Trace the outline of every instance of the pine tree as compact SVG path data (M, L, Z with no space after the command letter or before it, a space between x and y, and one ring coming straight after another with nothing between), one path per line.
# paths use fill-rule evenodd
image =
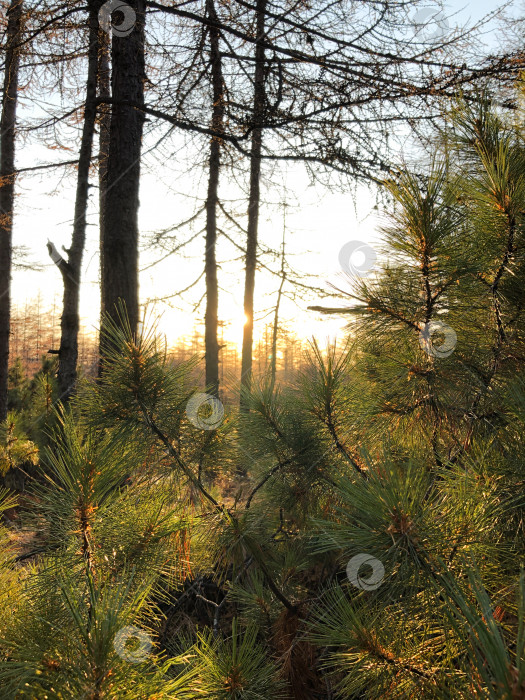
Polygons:
M5 698L295 698L467 698L516 700L525 696L524 456L525 382L521 376L523 353L525 168L522 124L506 121L484 94L476 102L458 103L426 179L403 172L387 185L395 203L384 231L383 261L368 279L353 279L348 313L355 321L344 349L311 347L299 381L290 387L264 377L242 396L248 411L228 410L215 397L202 394L194 377L196 361L172 362L162 341L145 320L137 335L123 312L103 325L104 365L98 382L83 378L69 407L56 410L40 448L41 473L27 494L18 518L30 542L13 538L14 529L0 528L0 680Z
M325 661L344 697L436 697L517 698L524 694L523 617L523 560L522 499L523 459L520 436L524 383L519 377L523 361L525 167L522 126L505 123L485 95L477 103L460 103L452 116L447 153L434 163L426 181L404 173L388 186L396 205L384 234L386 263L370 281L355 279L350 312L359 319L346 393L354 431L349 444L360 444L365 467L360 477L341 476L335 489L336 509L332 517L320 520L315 552L343 552L349 563L349 577L361 592L340 585L328 590L311 623L312 640L330 651ZM372 563L372 576L364 567L362 580L353 576L352 561L358 562ZM366 586L377 575L379 585Z

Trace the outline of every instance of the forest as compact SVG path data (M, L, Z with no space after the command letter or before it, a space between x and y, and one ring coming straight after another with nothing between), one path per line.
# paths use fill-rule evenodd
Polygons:
M0 0L0 596L0 700L383 700L525 700L525 15L513 2L489 7L480 19L463 22L461 4L411 0ZM338 254L339 276L326 281L300 267L301 253L318 269L332 230L319 230L313 252L287 217L292 205L317 206L324 217L336 196L378 212L377 240L352 225ZM191 309L185 335L166 333L159 311L166 302ZM241 291L242 339L228 337L228 290L234 277ZM311 332L313 318L344 321L343 332L324 340ZM45 227L48 207L67 230L69 245L60 245L60 230ZM96 327L83 316L87 298L96 310ZM30 231L30 208L43 224ZM152 294L145 281L149 268L156 279Z

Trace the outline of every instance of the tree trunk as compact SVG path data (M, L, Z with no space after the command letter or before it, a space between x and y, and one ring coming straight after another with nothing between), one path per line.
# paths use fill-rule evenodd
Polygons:
M7 404L10 327L10 293L12 262L12 240L15 178L15 135L20 49L18 45L21 37L23 18L23 0L11 0L8 12L7 37L7 46L5 61L4 83L2 97L2 111L0 123L0 255L0 422L7 418Z
M210 146L208 190L206 204L205 268L206 288L205 338L206 387L213 394L219 396L219 347L217 335L218 329L218 288L216 255L218 191L220 168L220 152L222 144L221 138L213 135ZM212 26L209 29L213 103L212 112L212 127L215 132L222 133L224 126L224 84L222 72L222 64L220 52L220 34L217 28ZM217 17L213 0L207 0L207 12L210 19L216 21Z
M52 252L53 248L48 244L52 257L62 273L64 287L63 306L61 321L61 339L59 353L58 380L60 394L62 401L67 401L73 392L77 378L78 343L79 323L79 303L82 261L85 246L87 213L89 189L89 172L91 163L96 114L96 98L98 67L98 20L97 3L92 1L89 10L89 34L88 67L83 127L79 158L72 242L68 253L67 262Z
M103 324L106 314L121 326L121 321L118 311L119 301L124 303L132 332L136 332L139 311L138 290L138 222L140 163L144 118L144 112L130 105L144 105L145 58L144 51L145 0L127 0L135 15L135 23L130 33L124 36L112 35L112 102L107 171L107 185L104 197L102 254L101 307Z
M281 280L278 292L274 316L274 320L272 338L272 348L270 368L270 378L272 390L274 388L276 379L276 367L277 347L279 323L279 313L283 290L286 278L285 257L285 245L286 225L284 222L283 231L283 235L281 255Z
M107 178L109 147L109 141L111 122L111 105L102 103L99 108L99 163L98 168L99 190L99 230L101 278L103 277L103 269L104 257L103 253L105 221L104 219L107 184ZM98 89L99 98L111 98L111 75L110 63L111 41L111 34L99 29Z
M265 107L265 89L264 85L265 49L263 43L265 35L265 13L267 0L257 0L257 40L255 56L254 99L253 119L254 125L251 142L249 199L245 272L244 307L245 324L243 330L242 358L241 371L241 392L240 403L241 409L245 409L246 392L250 390L252 374L254 295L257 258L258 228L260 197L260 180L262 137L262 130L261 125Z

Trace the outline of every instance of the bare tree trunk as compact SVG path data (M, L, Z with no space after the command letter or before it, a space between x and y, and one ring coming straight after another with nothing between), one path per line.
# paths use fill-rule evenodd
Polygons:
M77 377L79 319L79 303L82 261L85 246L87 213L89 189L89 172L91 163L94 131L97 107L96 98L98 67L98 35L99 29L98 20L97 3L92 0L89 11L89 34L88 67L83 127L79 158L72 241L71 246L67 252L67 261L60 256L52 244L48 243L49 253L62 274L64 287L63 306L61 321L61 339L59 353L58 382L61 399L66 402L74 390Z
M131 330L136 333L139 311L138 288L138 225L140 162L144 119L144 112L131 105L144 105L145 60L144 48L145 0L127 0L127 4L134 12L135 22L130 33L124 36L112 35L112 102L107 171L107 185L104 197L102 255L101 305L102 321L107 313L119 325L118 301L125 303Z
M246 391L250 390L252 373L255 277L257 260L258 229L260 196L260 172L261 166L262 132L261 124L265 107L265 89L264 84L265 50L263 42L265 35L265 13L267 0L257 0L256 16L257 32L257 41L255 54L254 103L253 116L254 128L252 133L250 161L250 181L248 215L246 258L245 263L244 311L245 321L243 332L241 375L241 388L240 403L241 409L245 409Z
M214 395L219 396L219 345L217 336L218 330L218 288L216 255L218 191L220 168L220 154L222 143L221 138L213 135L210 146L208 190L206 204L205 268L206 288L205 337L206 386ZM222 133L224 126L224 84L222 72L222 64L220 52L220 31L212 25L209 29L213 103L212 112L212 127L215 132ZM218 21L213 0L207 0L206 4L208 16L212 21Z
M99 188L99 219L100 253L101 279L103 275L103 268L104 260L103 249L105 221L104 219L107 184L110 126L111 128L111 105L102 103L99 108L99 164L98 168ZM98 79L98 96L103 99L111 97L111 73L110 66L111 34L99 29Z
M0 122L0 254L0 422L7 418L7 406L11 296L10 292L12 263L12 240L15 178L15 136L20 49L18 45L20 41L23 21L23 0L11 0L8 12L7 37L7 46L5 61L4 83L2 97L2 112Z
M284 222L283 231L283 235L281 257L281 280L278 293L274 315L274 319L272 339L272 348L270 368L271 384L272 388L274 387L276 379L276 367L277 345L279 322L279 312L283 289L286 278L285 259L285 245L286 225Z

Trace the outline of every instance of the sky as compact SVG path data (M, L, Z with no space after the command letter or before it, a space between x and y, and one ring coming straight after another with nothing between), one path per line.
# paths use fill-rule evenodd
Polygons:
M262 208L259 229L260 240L274 249L279 249L285 227L286 249L294 269L303 274L318 275L315 284L329 293L329 284L345 284L339 261L339 251L349 241L358 240L377 247L384 217L377 205L375 192L362 185L352 192L332 192L311 183L302 166L295 165L274 174L265 166L262 185L263 197L275 204ZM14 244L27 247L29 261L41 266L41 270L15 270L13 277L13 302L23 307L40 296L44 307L62 296L61 276L48 257L46 243L49 238L59 248L70 244L75 185L74 176L62 180L56 170L18 179L14 234ZM204 175L199 168L181 170L160 164L159 159L146 154L142 170L139 223L143 240L150 232L172 226L190 216L196 205L191 193L202 192ZM204 250L203 236L199 236L185 251L185 257L173 254L160 264L151 266L162 255L159 251L141 250L140 300L172 296L192 283L201 271ZM243 281L241 260L232 260L239 255L231 245L223 242L220 251L225 261L220 270L220 316L224 323L222 332L229 343L241 344L244 318L242 307ZM191 334L194 326L202 323L204 316L204 300L197 306L205 286L202 279L200 284L182 297L177 296L155 305L153 313L160 316L159 328L172 344L180 337ZM281 318L285 326L304 338L315 335L321 342L344 335L345 317L323 317L306 309L309 304L323 304L324 298L313 295L307 300L282 299ZM99 316L99 263L97 233L96 189L92 193L81 297L81 314L84 327L97 329ZM255 335L261 334L265 323L270 321L279 283L277 277L261 272L256 283ZM475 22L497 6L487 0L455 1L446 4L447 12L458 12L451 23ZM56 156L42 144L18 147L17 166L21 168L52 161ZM226 183L221 191L224 198L237 197L238 193ZM490 27L486 37L488 44L498 40L498 34ZM285 209L280 205L285 199L285 187L288 192ZM71 153L63 152L63 160L73 157ZM293 291L289 284L284 292Z

